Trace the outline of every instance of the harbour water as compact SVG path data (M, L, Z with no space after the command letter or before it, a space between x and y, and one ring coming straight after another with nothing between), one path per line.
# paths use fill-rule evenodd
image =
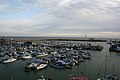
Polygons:
M90 60L86 60L85 62L81 63L78 64L80 65L73 66L72 69L56 69L49 66L46 68L42 70L36 71L26 72L24 71L25 65L26 62L30 62L32 60L18 60L15 62L7 64L0 64L0 80L12 80L10 79L15 80L36 80L42 76L50 77L54 80L71 80L69 79L73 76L81 76L81 72L83 72L85 76L89 77L90 79L91 80L97 80L98 75L98 71L99 71L102 64L105 59L105 56L108 55L107 73L108 74L112 74L113 63L114 65L114 71L115 69L114 73L118 75L120 78L120 53L110 52L109 51L109 44L103 43L104 42L100 43L94 43L97 44L103 45L104 49L101 51L88 51L92 53L92 59ZM99 75L104 76L105 69L104 64L101 70L101 74ZM34 59L35 58L31 59L34 60Z

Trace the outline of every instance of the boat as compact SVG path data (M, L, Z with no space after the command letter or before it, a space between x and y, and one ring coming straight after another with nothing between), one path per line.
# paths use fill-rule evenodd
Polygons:
M39 70L47 67L48 64L38 64L35 66L33 66L35 70Z
M84 43L86 44L81 46L82 50L91 50L98 51L102 51L103 50L103 46L101 45L92 45L92 44L87 42L87 40L84 41L87 43ZM87 39L87 34L85 34L85 39Z
M35 60L38 62L44 64L48 64L49 63L48 59L44 58L39 58Z
M3 61L4 64L13 62L17 60L16 58L11 57L9 58L8 58L4 60Z
M37 58L47 56L48 54L44 52L42 53L38 52L36 55Z
M108 39L106 43L108 44L112 44L113 43L111 39L109 41Z
M81 57L79 60L79 62L84 62L84 59Z
M22 55L21 58L24 59L31 59L32 57L32 55L28 53L26 53Z
M101 45L91 45L91 43L89 43L89 44L84 46L83 49L85 50L89 50L102 51L103 50L103 46Z
M25 70L28 71L39 70L44 68L47 67L48 64L41 64L38 62L33 62L31 63L27 63L25 66Z
M91 59L91 54L88 52L83 52L82 54L82 58L85 59Z
M65 69L66 68L65 64L66 65L64 61L59 60L54 62L53 62L50 64L51 66L52 67L60 69Z
M31 63L26 63L25 66L25 70L28 71L32 71L34 68L34 66L37 66L37 63L33 63L29 62Z
M112 52L120 52L120 43L114 43L116 44L111 44L109 48L109 51Z

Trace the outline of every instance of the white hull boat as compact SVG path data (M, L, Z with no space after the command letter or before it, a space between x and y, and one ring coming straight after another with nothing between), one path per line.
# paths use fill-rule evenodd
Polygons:
M4 59L3 63L10 63L16 61L18 59L13 58L9 58L5 60Z
M43 69L43 68L47 67L48 64L39 64L36 66L34 66L36 70Z
M40 53L35 56L37 57L43 57L49 55L46 53Z
M25 59L31 59L33 57L29 54L25 54L27 55L24 55L20 58Z

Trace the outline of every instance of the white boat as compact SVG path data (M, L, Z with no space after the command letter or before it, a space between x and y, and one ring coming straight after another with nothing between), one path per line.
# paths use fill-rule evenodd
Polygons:
M39 64L37 63L28 63L25 65L25 69L26 71L30 71L34 70L34 66L37 66Z
M85 59L81 58L80 57L79 62L84 62L84 60Z
M46 67L47 67L48 64L39 64L33 67L37 70L42 69Z
M41 52L37 53L36 57L43 57L49 55L46 53L39 53Z
M47 67L48 64L43 64L36 62L32 63L28 63L25 67L25 69L30 71L33 70L39 70L44 68Z
M39 65L36 63L28 63L25 65L25 69L29 69L34 68L32 67Z
M3 60L3 63L10 63L16 61L17 59L10 57L12 58L10 58Z
M26 55L22 56L22 59L31 59L33 57L30 55Z
M53 52L49 52L52 54L57 54L59 52L55 51Z
M32 55L30 54L23 54L21 58L24 59L31 59L32 57Z

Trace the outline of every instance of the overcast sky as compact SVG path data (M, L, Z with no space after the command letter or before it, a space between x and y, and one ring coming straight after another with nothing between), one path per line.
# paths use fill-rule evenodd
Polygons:
M120 36L120 0L0 0L0 35L3 36L50 36L65 37L63 36L72 37L81 37L85 36L86 33L88 37L109 37L116 38Z

